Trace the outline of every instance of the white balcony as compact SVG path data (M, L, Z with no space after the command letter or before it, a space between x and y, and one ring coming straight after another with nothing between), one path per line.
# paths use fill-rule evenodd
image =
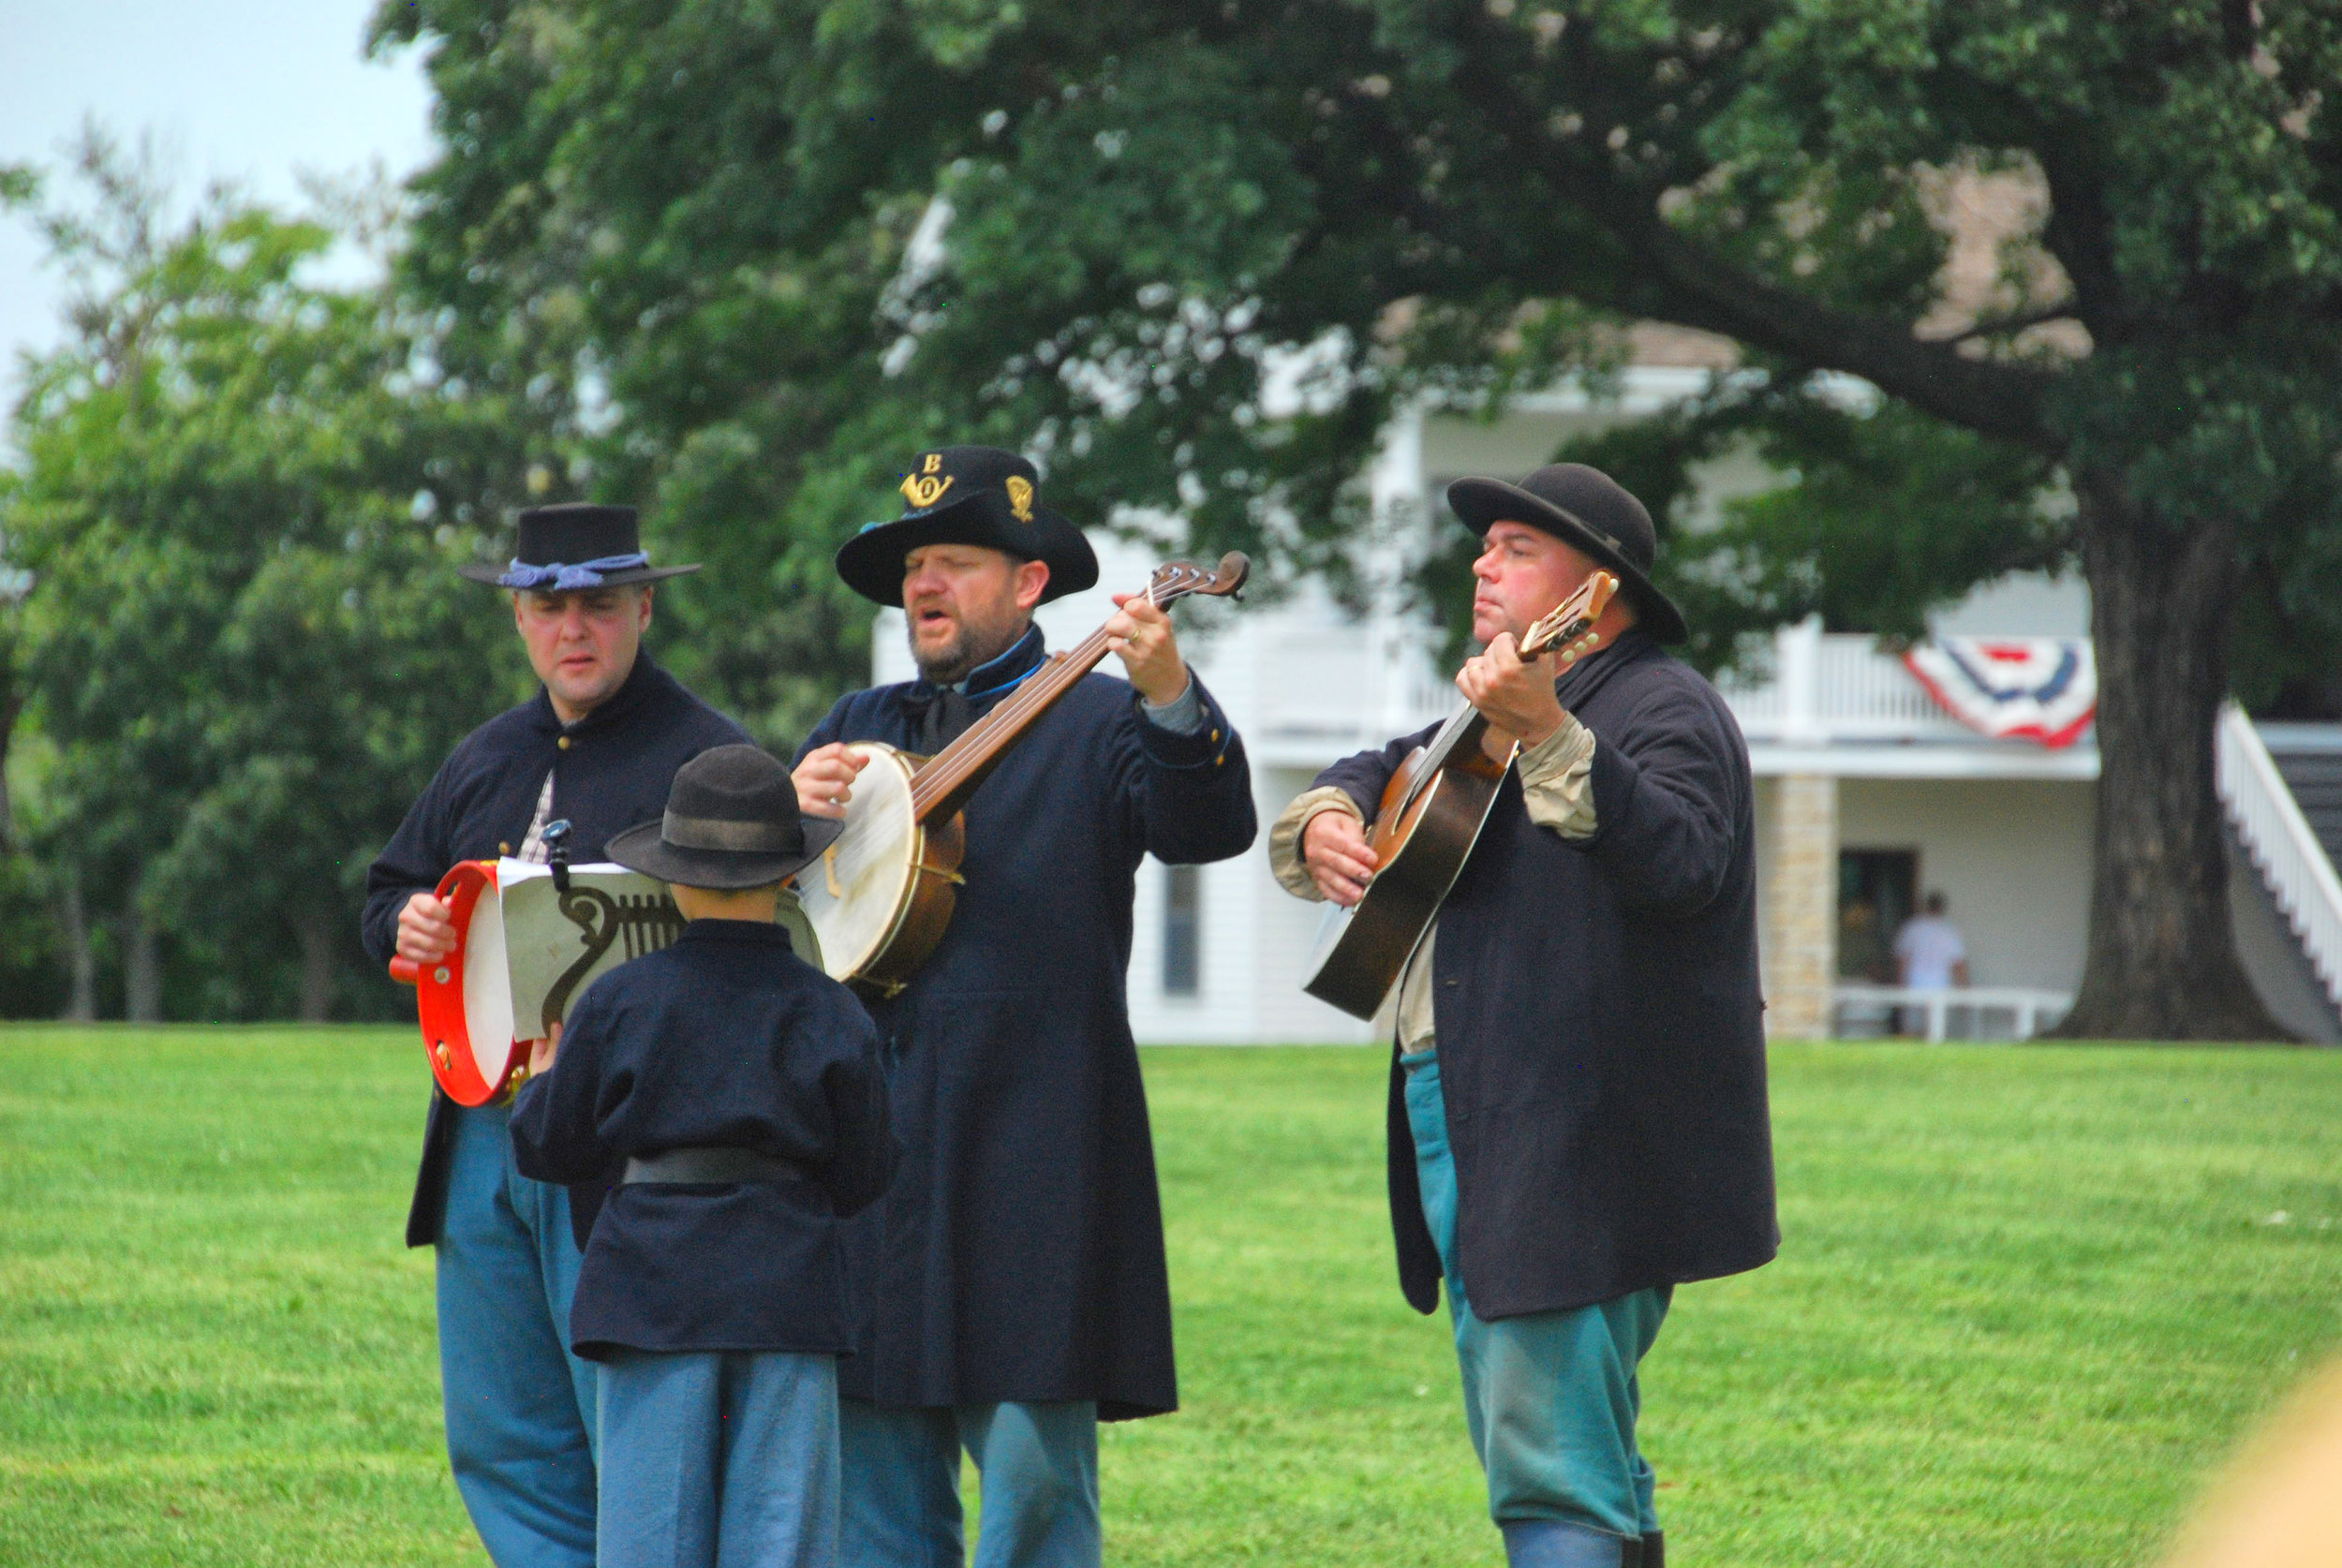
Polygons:
M2096 778L2098 762L2093 732L2063 749L2047 749L2026 739L1996 740L1976 733L1943 709L1895 654L1883 650L1869 634L1824 634L1817 618L1779 629L1759 678L1727 679L1721 688L1750 747L1754 770L1761 775L1803 774L1885 777Z

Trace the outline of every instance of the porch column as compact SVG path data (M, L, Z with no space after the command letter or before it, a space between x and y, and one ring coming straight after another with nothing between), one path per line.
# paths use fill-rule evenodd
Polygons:
M1774 791L1776 854L1769 880L1762 936L1769 1037L1787 1039L1821 1039L1830 1036L1835 968L1838 780L1831 775L1790 775L1778 777Z

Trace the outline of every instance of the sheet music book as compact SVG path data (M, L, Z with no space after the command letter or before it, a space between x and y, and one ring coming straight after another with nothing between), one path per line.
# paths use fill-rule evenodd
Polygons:
M568 893L556 889L550 865L507 858L498 862L496 881L514 1038L540 1038L554 1018L565 1019L591 982L619 964L666 947L681 934L685 922L661 881L609 863L570 866ZM783 889L776 914L798 956L820 969L819 944L793 890Z

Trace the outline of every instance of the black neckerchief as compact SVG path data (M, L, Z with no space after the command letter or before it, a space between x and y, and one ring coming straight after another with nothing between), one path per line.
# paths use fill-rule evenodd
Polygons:
M963 682L940 687L922 678L910 684L899 696L911 731L912 750L931 756L957 739L992 703L1017 688L1044 660L1045 649L1041 629L1034 624L1005 652L976 667Z

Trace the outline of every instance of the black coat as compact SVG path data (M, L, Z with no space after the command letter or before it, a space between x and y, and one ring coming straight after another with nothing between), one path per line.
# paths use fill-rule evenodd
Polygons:
M510 854L526 837L548 769L556 774L553 816L572 821L572 858L581 864L602 859L606 841L621 830L661 816L674 773L702 750L748 739L741 728L700 701L643 654L617 692L566 732L541 688L536 698L486 722L456 747L370 868L361 933L369 954L386 965L395 951L397 916L414 893L431 891L456 862ZM405 1238L410 1247L436 1243L444 1211L448 1154L457 1109L434 1088ZM572 1188L572 1223L582 1247L606 1185L586 1181Z
M1766 1263L1777 1249L1757 957L1753 791L1745 747L1734 718L1713 688L1644 635L1633 631L1562 677L1561 700L1597 737L1591 781L1596 834L1574 842L1530 822L1516 772L1507 774L1488 824L1440 912L1434 954L1436 1043L1459 1188L1459 1263L1475 1311L1489 1319L1589 1305L1645 1288L1736 1273ZM1388 1180L1402 1290L1426 1313L1436 1308L1441 1265L1422 1213L1400 1069L1393 1059L1388 1118ZM1370 818L1389 776L1428 732L1334 764L1315 782L1341 787Z
M1177 1404L1164 1238L1146 1102L1124 997L1135 871L1146 851L1173 864L1227 859L1249 847L1257 828L1243 748L1207 693L1205 731L1184 737L1144 721L1127 683L1093 673L1045 715L971 801L956 911L937 951L900 997L870 1005L889 1046L895 1128L904 1162L885 1199L848 1229L867 1298L865 1340L840 1369L841 1393L898 1407L968 1402L1095 1400L1106 1420L1164 1413ZM929 688L913 682L847 696L805 743L878 739L909 749ZM970 710L979 717L1042 654L1037 634L1013 658L986 668Z
M882 1192L894 1164L877 1031L849 991L793 954L785 932L769 923L692 921L674 946L621 965L592 983L571 1014L553 1072L526 1085L515 1099L511 1126L517 1169L538 1181L589 1182L630 1158L686 1148L740 1148L796 1162L801 1174L784 1182L621 1185L603 1205L586 1246L569 1324L576 1353L599 1360L616 1348L654 1352L756 1351L839 1354L850 1347L838 1218L860 1212Z

